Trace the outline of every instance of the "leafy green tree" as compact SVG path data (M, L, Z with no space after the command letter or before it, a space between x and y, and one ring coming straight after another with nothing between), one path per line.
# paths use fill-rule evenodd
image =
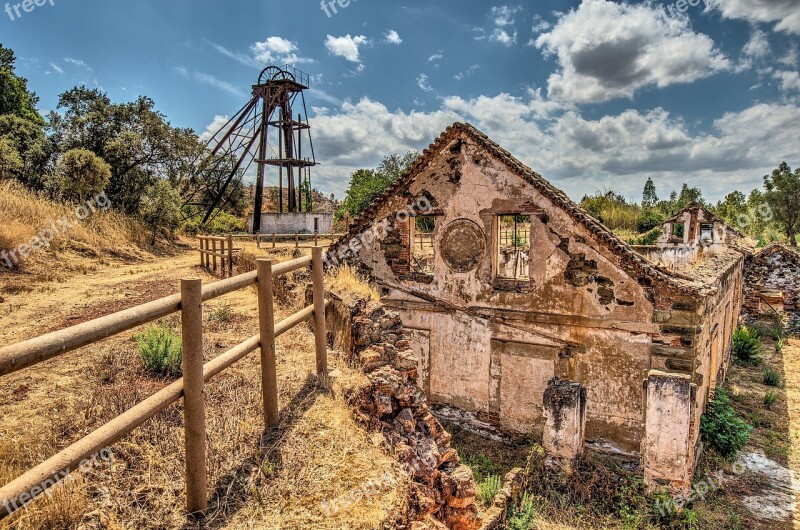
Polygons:
M764 177L764 186L766 190L764 194L764 199L769 206L776 222L783 230L791 246L797 247L797 235L800 231L800 167L793 172L787 163L783 162L772 174Z
M388 156L382 160L377 169L377 172L385 176L393 181L399 179L411 166L415 162L419 156L419 153L415 151L410 151L402 155L398 154L393 154Z
M656 188L654 182L652 178L648 178L643 191L642 207L647 208L654 208L658 204L659 200L656 192Z
M110 165L92 152L84 149L72 149L63 155L57 164L56 171L50 182L52 190L66 200L79 201L98 194L104 190L111 177Z
M677 201L677 207L679 211L691 203L695 203L704 204L704 201L702 197L702 192L699 188L693 187L689 187L688 184L684 183L680 194Z
M111 178L107 187L107 193L111 201L123 212L134 215L139 213L145 193L161 179L168 180L175 188L194 174L193 163L204 148L192 130L171 127L162 114L155 110L155 103L145 96L128 103L114 104L104 92L82 86L74 88L60 95L58 108L60 112L53 112L48 116L50 133L60 153L79 148L91 150L111 166ZM201 182L189 182L187 192L190 196Z
M739 217L743 214L748 214L748 209L747 198L741 191L735 191L728 194L723 201L718 202L714 212L730 225L735 227L739 222Z
M23 168L23 161L14 147L5 139L0 136L0 180L17 179Z
M12 114L0 115L0 138L5 139L17 152L23 164L16 177L20 182L33 189L42 189L44 182L43 176L47 171L52 149L52 144L47 138L41 125Z
M356 217L376 198L389 188L410 166L418 157L418 153L410 152L404 155L390 155L383 160L376 170L362 169L358 170L352 175L345 199L336 214L337 220L341 220L345 215Z
M39 100L36 94L28 90L27 80L15 74L15 68L16 58L14 52L0 44L0 115L9 114L15 115L32 122L40 126L44 126L44 121L36 108Z
M167 180L159 179L145 190L142 196L139 212L139 216L152 231L152 244L155 245L159 231L166 230L171 232L177 228L181 221L181 198L176 188Z

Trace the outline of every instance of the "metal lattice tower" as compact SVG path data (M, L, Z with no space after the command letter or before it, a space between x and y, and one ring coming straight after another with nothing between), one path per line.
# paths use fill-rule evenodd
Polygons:
M225 194L231 182L242 178L254 161L257 168L253 231L259 233L263 206L264 182L270 168L277 168L279 191L279 212L296 213L311 205L311 168L317 165L308 120L304 93L310 86L310 79L308 75L288 65L282 68L274 66L267 67L261 73L257 84L252 86L252 99L211 138L207 145L206 158L199 164L197 174L222 174L222 186L216 190L204 190L208 196L213 197L209 204L189 203L203 206L206 210L203 224L209 221L218 207L226 203ZM306 142L311 156L303 157ZM301 104L303 110L295 115L293 110ZM284 202L284 188L288 193L288 198Z

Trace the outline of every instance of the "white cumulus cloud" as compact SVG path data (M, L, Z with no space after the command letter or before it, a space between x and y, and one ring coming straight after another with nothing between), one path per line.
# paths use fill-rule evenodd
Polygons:
M355 36L347 35L339 37L328 35L325 44L331 54L342 57L351 62L360 62L359 46L368 42L368 38L362 35Z
M692 31L686 18L670 18L664 10L650 4L624 4L603 0L585 0L578 8L562 15L552 30L539 36L534 43L548 56L553 55L558 59L560 70L549 77L548 84L550 97L567 102L584 103L602 102L621 97L632 98L636 91L649 85L663 87L679 83L688 83L731 68L730 62L708 36Z

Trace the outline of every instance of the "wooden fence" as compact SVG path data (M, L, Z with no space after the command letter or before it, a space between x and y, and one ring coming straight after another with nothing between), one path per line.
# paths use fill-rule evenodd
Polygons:
M262 248L262 245L271 243L273 249L277 247L278 241L294 241L296 248L300 248L300 240L313 239L313 246L317 246L320 240L329 240L333 243L339 237L341 237L345 234L330 234L308 233L304 234L298 232L293 234L256 234L248 237L255 238L257 248ZM238 238L243 236L234 236Z
M258 260L256 271L203 286L200 279L181 280L178 294L71 327L34 338L0 349L0 376L7 375L177 312L181 312L183 360L183 377L169 385L47 460L0 488L0 519L11 514L58 483L53 477L63 478L81 462L117 442L160 412L183 397L186 453L186 507L189 515L204 515L207 509L205 408L203 398L203 386L217 375L256 350L260 348L263 410L265 428L278 425L278 396L276 366L275 339L291 329L313 317L314 323L317 374L327 373L327 354L323 249L316 246L310 256L274 265L271 260ZM252 285L258 288L259 333L203 365L202 303ZM280 322L275 323L273 278L310 266L312 271L313 304Z
M198 235L201 266L215 273L218 269L218 259L220 260L221 270L232 277L234 268L233 257L233 253L242 249L233 249L233 238L230 234L226 237L206 236Z

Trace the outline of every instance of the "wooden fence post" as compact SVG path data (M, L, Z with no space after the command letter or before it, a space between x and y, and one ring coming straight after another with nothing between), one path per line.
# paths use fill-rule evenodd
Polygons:
M229 276L233 276L234 269L233 260L233 236L229 234L227 239L228 247L228 272Z
M187 512L191 515L204 515L207 509L206 441L204 395L202 317L202 279L183 279L181 283L182 360L184 395L185 450L186 448L185 472Z
M216 239L212 239L212 247L213 253L212 257L213 269L212 269L215 273L217 270L217 241Z
M256 234L256 239L257 249L260 249L261 247L261 239L260 234Z
M275 339L275 324L274 301L272 267L272 260L260 259L257 262L257 274L260 342L261 361L262 394L265 429L277 426L279 417Z
M276 234L277 233L273 232L272 237L272 248L275 249L276 247Z
M316 246L312 250L312 274L313 294L314 316L314 324L316 355L316 365L318 374L327 374L327 338L326 325L325 302L324 270L323 259L323 247Z
M205 268L210 271L211 261L211 257L208 253L211 249L211 245L210 241L206 238L205 239L204 237L206 254L205 255L206 259Z
M296 250L299 250L299 232L296 232L295 237L295 246Z

